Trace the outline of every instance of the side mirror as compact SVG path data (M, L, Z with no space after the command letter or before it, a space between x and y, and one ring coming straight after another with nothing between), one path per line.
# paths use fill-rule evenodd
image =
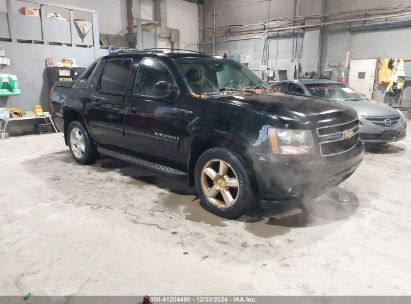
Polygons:
M175 97L176 95L177 90L172 86L172 84L166 81L160 81L155 84L153 89L155 97L166 99L171 99Z

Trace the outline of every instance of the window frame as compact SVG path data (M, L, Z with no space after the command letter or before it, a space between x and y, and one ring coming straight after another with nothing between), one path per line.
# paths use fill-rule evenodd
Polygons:
M89 87L90 85L90 83L98 67L99 63L99 61L95 61L89 66L75 82L73 86L73 87L78 88L85 89Z
M131 57L116 57L114 58L106 58L103 63L103 67L102 68L97 86L97 89L98 93L103 94L114 96L127 96L127 93L129 89L130 76L133 70L134 59ZM112 61L116 61L114 60L128 60L131 62L129 71L127 77L124 93L117 93L104 91L101 86L103 75L108 62Z
M134 66L133 71L134 75L132 75L132 81L130 86L129 95L129 96L133 97L142 98L150 100L165 102L174 102L179 99L180 95L180 91L181 91L177 81L177 78L172 71L166 62L160 58L155 57L145 56L146 57L141 57L139 60L134 62ZM172 100L164 98L154 96L139 94L134 93L134 87L136 78L140 70L142 61L146 59L151 59L151 60L160 62L167 70L171 76L173 80L175 87L177 91L176 97Z

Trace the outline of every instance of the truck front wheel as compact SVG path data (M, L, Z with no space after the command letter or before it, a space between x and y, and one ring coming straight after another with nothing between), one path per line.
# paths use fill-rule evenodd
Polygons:
M238 218L242 215L255 204L257 197L252 186L252 181L247 171L245 163L241 156L233 152L223 148L216 147L205 151L199 158L195 167L195 180L196 188L200 198L202 206L207 210L219 216L230 219Z
M75 161L79 163L84 165L91 164L95 162L98 154L95 146L88 133L86 129L82 123L78 121L74 121L69 124L68 129L68 143L71 154Z

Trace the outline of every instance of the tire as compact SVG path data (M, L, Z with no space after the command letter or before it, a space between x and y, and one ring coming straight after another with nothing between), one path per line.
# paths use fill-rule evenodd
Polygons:
M206 151L201 155L197 161L194 174L196 189L200 199L202 207L214 214L229 219L234 219L239 217L254 206L257 200L257 196L253 186L254 181L248 172L247 167L242 157L238 154L224 148L216 147Z
M92 164L97 160L98 154L96 148L85 127L80 121L74 121L69 124L68 129L68 143L71 154L75 161L80 164L85 165Z

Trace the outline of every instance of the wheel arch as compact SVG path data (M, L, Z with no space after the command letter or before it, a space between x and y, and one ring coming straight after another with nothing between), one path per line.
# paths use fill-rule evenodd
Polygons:
M64 128L64 137L66 145L68 145L68 128L69 124L73 121L78 121L82 123L89 132L87 125L83 116L79 111L71 108L67 108L63 110Z
M232 151L238 154L242 157L245 162L246 168L250 175L255 182L255 175L252 158L251 157L245 140L239 140L229 136L221 134L199 134L192 139L190 146L190 150L188 164L188 181L190 186L194 185L194 172L195 166L200 155L207 150L216 147L224 148Z

